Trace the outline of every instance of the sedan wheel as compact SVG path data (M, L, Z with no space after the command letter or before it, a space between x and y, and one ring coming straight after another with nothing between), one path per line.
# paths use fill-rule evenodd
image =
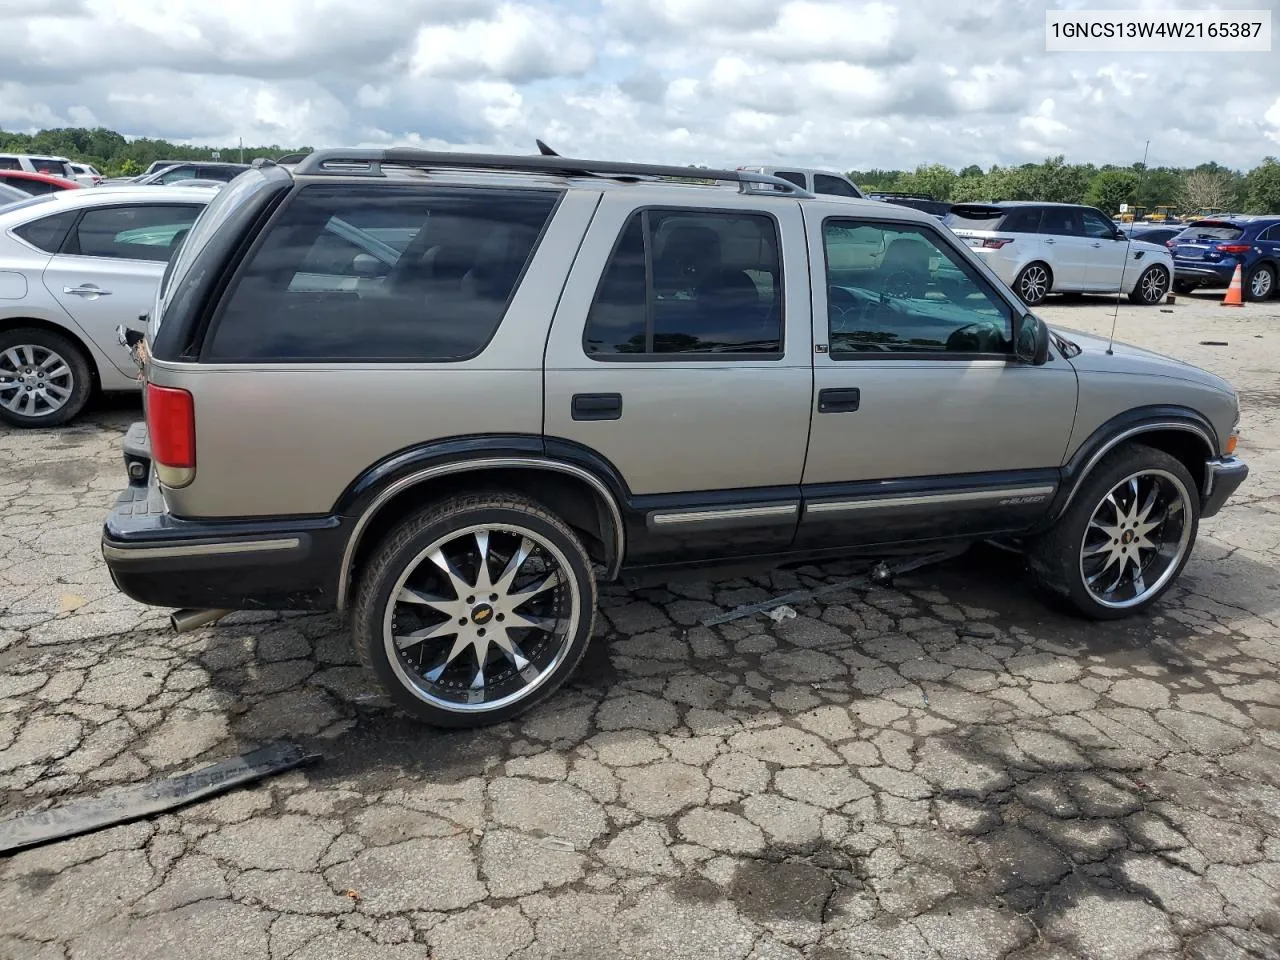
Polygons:
M42 329L17 329L0 335L0 419L14 426L25 427L51 426L64 423L76 415L87 401L90 385L88 365L79 349L63 337Z
M594 614L595 588L589 560L573 532L538 504L514 496L457 498L416 516L382 547L362 581L353 617L357 652L374 669L399 704L426 721L443 726L474 726L514 716L550 694L574 669L585 651Z

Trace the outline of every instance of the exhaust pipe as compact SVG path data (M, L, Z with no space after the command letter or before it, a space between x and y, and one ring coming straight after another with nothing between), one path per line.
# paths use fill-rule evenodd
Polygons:
M184 633L215 622L232 612L231 610L221 609L180 609L171 614L170 619L171 626L176 633Z

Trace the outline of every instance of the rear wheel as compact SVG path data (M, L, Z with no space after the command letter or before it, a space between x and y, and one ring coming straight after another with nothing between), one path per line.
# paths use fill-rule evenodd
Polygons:
M0 333L0 419L14 427L31 428L54 426L68 422L80 412L89 398L92 382L89 364L81 348L64 336L41 328L18 328Z
M443 727L473 727L509 719L551 695L576 668L587 648L595 615L596 587L589 557L571 529L542 506L517 494L457 497L412 516L379 547L358 586L352 618L354 647L361 661L373 670L399 706L426 722Z
M1152 265L1141 274L1129 296L1131 302L1139 305L1150 306L1157 305L1163 301L1170 288L1170 277L1168 271L1161 265Z
M1027 556L1038 583L1091 619L1118 619L1149 607L1173 584L1189 558L1198 529L1199 503L1196 485L1183 463L1162 451L1138 444L1113 451L1084 481L1069 508L1050 531L1029 546Z
M1264 301L1275 295L1277 283L1276 272L1274 268L1267 264L1260 264L1251 271L1245 284L1245 293L1248 300L1255 301Z
M1046 264L1039 262L1034 262L1024 267L1015 278L1014 287L1015 291L1027 306L1036 306L1043 302L1050 291L1052 286L1052 273Z

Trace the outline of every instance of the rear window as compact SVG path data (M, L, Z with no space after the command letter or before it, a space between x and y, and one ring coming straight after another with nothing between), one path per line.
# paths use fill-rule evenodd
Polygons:
M1229 241L1239 238L1243 233L1243 229L1227 223L1211 221L1203 221L1189 224L1176 239L1182 242L1193 242L1199 240L1216 240Z
M1005 210L996 207L984 206L957 205L952 207L943 222L950 228L977 231L993 231L998 230L1006 214Z
M859 195L855 188L845 179L835 176L824 174L815 174L815 193L822 194L857 198Z
M68 178L73 177L74 173L68 163L50 158L32 157L30 159L35 172L53 176Z
M302 188L276 218L240 272L222 305L204 357L216 361L454 361L477 355L491 339L561 192L551 190L312 185Z

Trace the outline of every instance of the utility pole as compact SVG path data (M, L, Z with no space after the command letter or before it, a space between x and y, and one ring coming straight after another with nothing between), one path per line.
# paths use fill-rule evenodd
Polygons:
M244 155L243 140L242 136L239 140L239 145L240 163L243 164L244 162Z

